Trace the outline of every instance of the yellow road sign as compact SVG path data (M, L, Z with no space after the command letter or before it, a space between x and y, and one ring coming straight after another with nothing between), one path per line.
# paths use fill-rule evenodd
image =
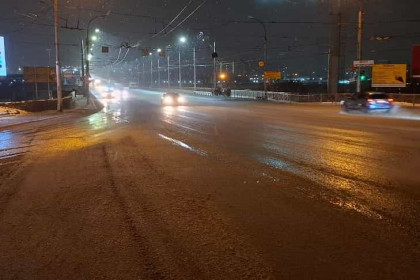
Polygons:
M407 64L378 64L373 66L372 71L372 87L406 87L407 77Z
M282 79L282 73L279 71L265 71L264 74L265 79L269 80L273 79L271 80L278 80Z

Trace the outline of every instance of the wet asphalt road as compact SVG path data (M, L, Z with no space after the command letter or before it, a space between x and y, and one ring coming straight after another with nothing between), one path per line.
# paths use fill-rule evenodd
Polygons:
M138 273L133 270L132 244L120 244L116 253L108 248L114 256L124 255L127 267L119 278L128 279L140 275L145 279L192 279L198 275L202 279L416 279L420 272L419 236L420 224L420 112L403 108L392 116L349 114L341 114L338 107L330 105L290 104L274 104L188 96L185 106L161 106L161 91L131 90L126 96L100 100L106 105L101 113L66 121L64 125L51 124L46 127L12 128L2 133L3 152L12 150L20 155L18 145L27 153L32 145L47 145L52 151L56 144L49 139L61 133L76 134L84 141L67 145L78 147L86 153L77 160L86 161L83 171L90 178L105 176L114 194L120 198L115 207L122 209L136 243L140 244L141 258L151 259L140 265ZM71 276L76 274L78 265L54 266L48 274L48 265L42 275L52 275L62 268ZM96 271L85 270L87 278L99 277L102 268L111 279L112 269L90 264ZM9 246L0 262L0 268L5 268L13 247ZM7 221L7 207L1 207L2 220ZM88 249L80 249L80 256L92 254ZM6 279L24 275L15 272L7 275ZM0 229L3 238L10 228L4 227ZM63 159L64 166L77 159ZM104 164L95 162L98 157L104 157ZM16 270L34 273L16 265ZM57 184L57 178L52 181L40 184ZM79 185L83 180L74 179L73 184ZM95 150L98 143L105 143L102 148ZM14 201L8 195L7 205ZM28 179L24 172L18 176Z
M327 105L292 105L266 104L243 101L233 101L223 98L194 97L188 96L188 103L184 106L161 106L160 102L161 92L141 90L132 90L128 100L102 99L106 106L105 110L123 122L146 124L157 128L159 137L185 150L206 157L213 157L221 154L227 159L238 156L252 163L259 163L266 166L261 172L261 176L268 176L274 181L278 180L275 175L276 171L285 171L322 185L322 189L316 190L316 195L335 206L349 210L374 219L382 219L416 231L420 228L419 210L420 180L420 112L407 109L402 109L391 115L375 114L368 116L356 113L342 114L336 106Z

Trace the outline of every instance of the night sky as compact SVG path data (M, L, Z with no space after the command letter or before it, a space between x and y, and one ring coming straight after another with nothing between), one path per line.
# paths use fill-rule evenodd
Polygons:
M133 63L140 60L140 49L148 49L165 48L170 45L172 50L177 49L177 38L187 35L189 44L183 47L184 57L188 57L193 44L197 46L199 63L205 64L211 61L211 51L209 45L216 40L220 59L224 61L237 63L239 69L253 69L258 59L262 58L263 30L259 24L249 20L247 16L254 16L268 23L269 69L284 69L305 74L315 72L325 76L332 18L327 0L170 0L69 0L60 2L61 10L61 25L73 28L85 29L90 18L112 11L106 19L95 21L92 27L102 29L100 45L111 46L111 53L107 55L98 54L92 64L98 69L126 53L125 48L120 53L120 45L126 42L132 47L122 63ZM19 0L0 0L0 35L6 37L9 73L15 73L19 67L53 65L54 61L54 49L53 16L51 1ZM420 44L420 0L372 0L365 2L365 13L364 58L393 63L409 63L411 45ZM343 0L342 57L342 66L344 72L355 58L358 0ZM62 29L61 36L63 66L80 66L80 40L85 37L85 31ZM384 41L373 41L369 39L375 36L391 36L391 39ZM185 8L184 12L163 32L155 36ZM177 28L174 28L190 14L189 18ZM51 59L48 58L48 49L51 49ZM202 4L201 8L192 12Z

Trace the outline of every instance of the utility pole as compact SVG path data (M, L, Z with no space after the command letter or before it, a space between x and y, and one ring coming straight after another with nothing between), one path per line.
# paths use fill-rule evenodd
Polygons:
M341 46L341 0L335 0L331 2L331 12L333 19L333 23L330 38L330 47L328 64L328 94L335 94L335 102L338 102L338 85L340 64Z
M182 88L182 81L181 66L181 52L179 49L179 88Z
M357 60L362 60L363 34L364 18L364 14L362 5L362 1L360 1L360 6L358 16L358 39L357 56ZM358 67L357 72L357 93L361 93L361 67Z
M196 49L194 45L193 52L194 68L194 91L196 90L197 86L197 79L196 64Z
M264 98L266 101L267 97L267 80L265 76L265 74L267 67L267 62L268 64L267 57L267 48L268 42L266 29L265 24L263 24L264 28L265 35L264 40L264 69L263 67L264 73L264 77L263 82L264 80Z
M216 43L214 40L214 45L213 52L214 50L213 57L213 90L215 90L217 86L217 78L216 61Z
M268 61L267 60L267 51L268 43L267 30L266 23L259 19L252 16L248 16L248 18L257 22L263 27L264 33L264 65L263 70L264 74L265 74ZM267 99L267 85L265 75L263 80L264 86L264 99Z
M50 72L51 60L50 62L51 58L51 49L47 49L48 55L48 82L47 87L49 99L52 99L53 98L52 95L50 88L50 81L49 76Z
M85 75L84 62L84 47L83 40L81 40L81 76L83 80Z
M57 90L57 111L62 112L63 108L62 107L62 90L61 69L60 56L59 35L59 8L58 1L60 0L54 0L53 4L54 6L54 22L55 38L56 60L56 68Z

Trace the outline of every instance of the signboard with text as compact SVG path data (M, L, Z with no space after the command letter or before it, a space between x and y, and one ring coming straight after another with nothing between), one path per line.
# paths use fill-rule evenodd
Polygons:
M412 74L413 78L420 78L420 45L416 46L414 46L412 52Z
M265 71L264 74L264 78L268 80L278 80L282 79L282 73L279 71Z
M0 36L0 77L4 77L7 76L6 56L5 49L5 44L4 37Z
M378 64L373 66L372 71L372 87L406 87L407 77L407 64Z
M55 83L56 81L56 75L55 68L51 67L24 67L24 78L25 82L30 83Z
M357 60L353 62L353 66L356 67L371 67L375 64L374 60Z

